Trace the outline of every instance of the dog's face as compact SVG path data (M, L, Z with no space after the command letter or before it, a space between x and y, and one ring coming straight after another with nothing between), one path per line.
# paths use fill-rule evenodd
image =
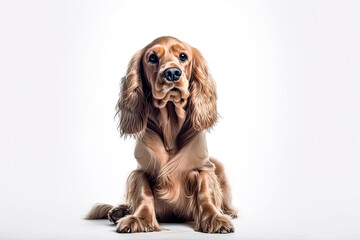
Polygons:
M176 39L172 38L168 39L162 38L156 40L148 46L145 49L142 60L143 71L149 86L151 86L152 95L154 100L154 106L160 108L164 107L169 100L179 105L185 104L187 99L190 95L189 90L189 82L191 78L193 56L192 55L191 47L184 43L183 43Z
M134 55L130 61L126 75L122 80L120 96L117 104L118 112L120 115L120 128L121 134L134 134L143 133L146 129L149 113L154 112L152 108L162 108L166 107L168 102L174 103L176 109L183 108L191 128L195 129L196 131L209 128L214 124L217 118L216 99L217 98L215 84L208 70L206 62L199 50L173 37L160 37L136 53Z

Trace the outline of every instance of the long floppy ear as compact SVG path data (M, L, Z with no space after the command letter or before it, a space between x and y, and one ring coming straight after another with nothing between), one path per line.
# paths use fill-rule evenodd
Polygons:
M211 127L216 121L218 116L217 111L217 106L216 104L217 96L215 83L211 75L208 71L207 64L200 51L195 48L192 48L193 57L192 74L190 81L190 102L189 102L191 114L191 118L193 126L196 130L206 129Z
M141 78L141 65L142 51L138 51L131 59L127 71L126 76L122 78L120 94L119 93L120 97L117 104L117 113L120 119L119 126L121 135L127 134L136 136L134 135L141 134L145 130L148 117L149 110L144 92L142 79Z

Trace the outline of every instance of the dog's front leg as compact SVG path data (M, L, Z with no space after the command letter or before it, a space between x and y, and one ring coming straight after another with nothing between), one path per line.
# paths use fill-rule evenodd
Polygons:
M140 232L159 231L160 229L156 217L154 203L154 197L147 178L146 174L141 170L136 170L131 173L128 179L127 187L128 187L127 193L127 197L128 203L132 206L133 210L133 214L124 217L118 220L116 228L117 232L123 233Z
M195 230L208 233L226 233L233 232L234 228L231 222L231 218L227 215L224 215L221 211L222 199L222 195L220 186L217 178L213 170L202 170L199 174L199 191L197 197L197 210L194 217L195 223Z

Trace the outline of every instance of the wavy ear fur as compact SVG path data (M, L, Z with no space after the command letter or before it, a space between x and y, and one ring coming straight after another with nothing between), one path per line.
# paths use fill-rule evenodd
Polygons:
M216 122L218 114L217 113L217 108L216 104L217 96L215 83L212 77L208 71L207 64L200 51L195 48L192 48L193 58L192 75L190 81L190 100L189 104L191 113L190 116L193 126L196 130L200 130L209 128Z
M127 134L131 135L135 135L143 133L145 131L149 110L147 106L146 98L144 93L143 84L141 77L141 65L142 51L138 51L131 59L127 71L126 76L122 78L121 84L120 97L117 104L117 112L119 116L120 120L119 125L121 135Z

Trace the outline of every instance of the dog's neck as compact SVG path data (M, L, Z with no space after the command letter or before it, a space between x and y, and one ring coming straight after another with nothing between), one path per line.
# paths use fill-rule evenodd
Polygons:
M161 108L154 107L150 114L148 119L147 128L159 136L162 140L163 145L165 149L169 154L174 153L179 150L180 150L177 144L179 133L183 126L186 118L186 111L184 107L169 101L166 105Z
M184 108L171 102L168 102L165 107L159 109L158 113L155 117L158 125L161 130L164 146L167 151L176 151L177 147L176 145L177 137L184 123L186 116L186 112Z

